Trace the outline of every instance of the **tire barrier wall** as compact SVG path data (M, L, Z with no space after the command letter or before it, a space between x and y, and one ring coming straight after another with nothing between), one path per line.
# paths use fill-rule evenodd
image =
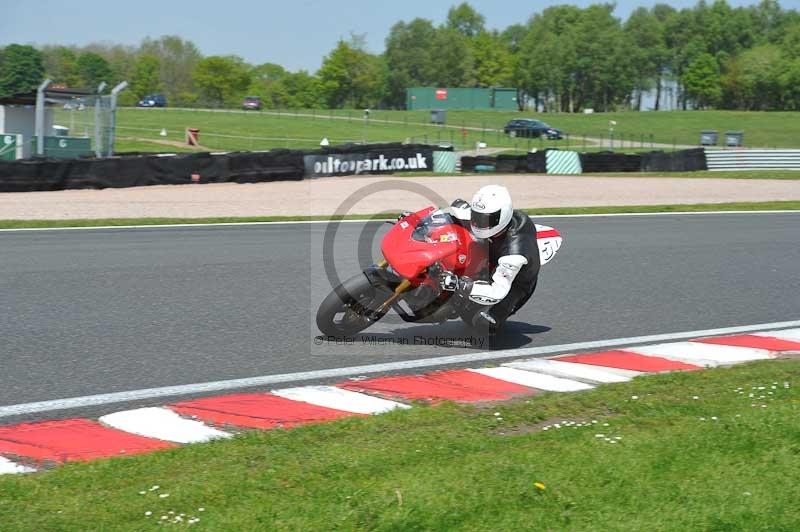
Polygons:
M16 192L92 188L96 189L156 185L229 182L248 183L288 180L302 180L306 175L305 156L321 157L326 161L331 157L346 156L381 161L381 156L387 160L401 158L405 161L404 168L396 168L391 171L414 171L410 166L411 158L419 166L419 158L426 158L427 171L433 169L433 147L425 145L407 145L393 143L369 145L346 145L317 150L291 150L279 149L263 152L245 152L123 156L104 159L85 158L73 159L35 159L12 161L0 161L0 192ZM452 148L435 147L437 151L452 151ZM355 164L350 174L357 173ZM382 173L380 169L368 173ZM200 178L194 181L192 175L196 175Z
M494 167L498 173L576 174L583 173L660 172L694 171L706 170L706 152L701 148L671 152L661 152L657 151L639 154L626 154L610 152L595 152L581 153L551 149L529 153L525 155L471 156L461 158L462 172L472 173L476 171L476 167Z
M642 164L641 171L648 172L681 172L707 170L706 154L703 148L685 150L672 152L665 152L657 151L642 153Z
M542 174L546 172L546 156L544 151L540 151L521 155L476 156L466 156L461 158L461 172L474 173L478 166L488 166L495 167L497 172L508 173L540 173Z
M749 150L705 150L705 157L707 161L708 170L716 171L733 170L800 170L800 150Z
M641 171L642 165L642 156L638 154L629 154L609 152L591 152L580 154L580 162L584 173L607 173L630 172L637 172Z

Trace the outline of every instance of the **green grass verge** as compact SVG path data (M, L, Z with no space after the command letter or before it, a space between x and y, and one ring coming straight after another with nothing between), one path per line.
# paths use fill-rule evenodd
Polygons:
M429 111L374 111L366 123L359 112L347 110L313 110L282 112L279 116L273 111L242 113L173 110L169 109L121 109L118 113L119 136L163 138L157 135L165 127L168 132L167 139L183 141L185 127L200 127L201 143L215 149L264 149L282 147L315 148L323 136L335 143L358 141L376 142L413 140L417 142L452 143L463 149L472 149L477 141L484 141L491 147L507 147L525 150L552 146L576 149L591 149L591 138L608 139L609 121L616 121L614 128L614 149L628 151L643 147L648 150L649 143L697 145L701 129L717 129L721 135L728 130L744 130L747 147L800 147L800 121L796 112L677 111L669 112L633 112L584 114L548 114L506 111L448 111L447 128L429 124ZM569 140L551 142L510 138L498 132L509 119L523 117L539 118L570 133ZM468 130L465 137L461 128L479 128L483 131ZM234 138L238 137L263 137L262 139Z
M139 530L151 528L164 516L200 517L199 528L211 530L660 530L799 530L796 481L800 471L800 360L763 362L732 368L651 376L576 394L550 394L482 407L447 404L294 429L247 433L228 441L194 445L148 455L69 465L42 474L0 477L0 522L3 530ZM566 420L589 424L578 427L562 424ZM562 428L540 429L558 422Z
M46 220L0 220L0 229L125 226L137 226L160 225L233 223L310 221L387 219L400 213L385 214L375 215L357 214L342 216L284 216L238 217L188 218L136 218L102 219ZM540 208L521 210L532 215L606 214L627 213L709 212L722 211L757 211L800 210L800 201L778 201L772 202L694 204L686 205L682 204L641 206L608 206L586 207Z
M316 148L324 136L334 143L357 142L406 141L455 144L459 149L472 149L479 140L491 147L505 147L526 151L532 148L558 147L584 150L596 149L590 139L604 139L603 146L608 146L609 122L615 120L613 146L620 151L649 150L652 142L670 145L697 145L701 129L719 130L721 141L726 130L744 130L746 147L800 148L800 121L796 112L677 111L665 112L633 112L584 114L547 114L526 112L450 110L445 127L430 124L428 111L373 111L367 122L357 110L315 110L250 112L166 109L124 109L117 110L118 137L134 137L145 140L118 140L118 151L175 151L174 147L148 143L147 139L183 142L185 127L199 127L201 144L215 150L259 150L277 148ZM546 141L510 138L498 132L509 119L522 117L539 118L569 133L569 138L561 141ZM57 122L67 124L74 123L76 135L92 129L92 116L80 114L70 118L68 111L57 110ZM159 136L162 129L167 129L167 137Z

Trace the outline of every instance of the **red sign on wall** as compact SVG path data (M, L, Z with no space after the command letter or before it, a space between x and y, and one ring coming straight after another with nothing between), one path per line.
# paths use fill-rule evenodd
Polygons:
M447 89L437 89L435 93L436 99L439 100L446 100L447 98Z

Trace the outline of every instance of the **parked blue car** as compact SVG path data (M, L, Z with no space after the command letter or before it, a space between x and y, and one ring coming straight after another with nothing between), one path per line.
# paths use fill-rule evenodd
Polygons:
M137 107L166 107L167 104L166 99L163 95L159 94L151 94L146 96L137 103Z

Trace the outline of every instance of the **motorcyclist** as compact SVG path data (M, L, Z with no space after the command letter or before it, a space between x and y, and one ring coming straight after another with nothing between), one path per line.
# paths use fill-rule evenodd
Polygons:
M471 203L458 199L453 202L450 209L455 218L464 223L468 220L472 234L478 239L485 240L488 245L491 281L474 280L464 276L459 277L450 272L443 272L440 278L440 285L443 290L453 291L465 301L461 316L478 331L495 336L508 318L527 302L534 292L537 284L540 262L535 225L525 213L513 209L511 197L507 189L498 185L488 185L480 189L474 196Z

